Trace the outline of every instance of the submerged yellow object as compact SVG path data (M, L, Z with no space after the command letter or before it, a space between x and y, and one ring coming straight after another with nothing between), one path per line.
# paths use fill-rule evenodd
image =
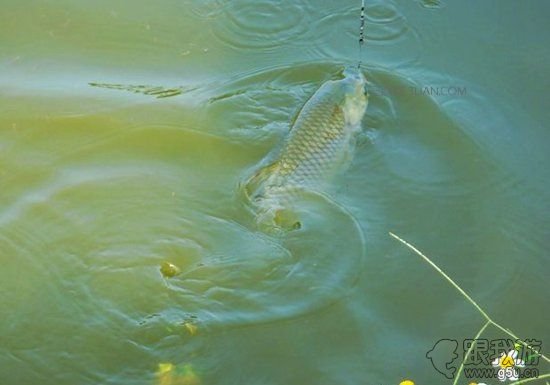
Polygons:
M401 384L398 385L415 385L413 381L409 380L405 380L399 383Z
M199 376L195 372L191 364L186 364L181 367L177 367L171 363L160 363L156 374L157 380L156 385L200 385L201 383Z
M157 376L171 371L176 367L173 364L169 363L160 363L158 366Z
M187 330L191 336L197 335L196 334L198 330L198 327L194 324L189 322L185 322L183 325Z
M167 278L170 278L175 276L181 273L181 269L175 265L169 262L163 262L160 267L160 271L163 276Z

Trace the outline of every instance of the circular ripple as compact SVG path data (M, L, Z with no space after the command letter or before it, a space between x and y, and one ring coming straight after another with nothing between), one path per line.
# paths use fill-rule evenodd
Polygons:
M365 31L367 40L382 41L394 40L405 34L410 30L406 19L391 3L383 2L376 2L366 8L366 31Z
M274 47L304 32L308 26L305 20L307 13L306 9L288 0L276 2L265 1L232 2L222 10L226 17L214 26L214 34L222 41L230 46L237 48L267 48Z
M366 19L365 26L365 42L363 52L364 58L378 62L383 62L387 65L415 61L422 51L419 37L415 29L411 26L406 18L392 2L386 1L374 1L367 5L365 15ZM303 50L315 58L332 58L345 57L354 61L358 59L357 43L359 38L359 8L355 6L342 7L327 15L317 15L311 21L311 25L305 36L300 42L303 46Z
M187 0L184 4L185 8L190 10L194 15L202 19L214 18L220 15L223 11L224 7L231 2L228 0Z
M410 28L406 19L391 2L383 1L373 1L365 8L365 37L368 45L368 40L375 41L389 41L397 39L401 36L410 32ZM320 33L320 31L333 30L337 31L343 29L347 31L347 36L351 39L358 40L358 22L359 12L358 8L354 6L340 9L339 11L323 17L314 23L314 27L310 29L310 34ZM323 38L328 37L321 34Z

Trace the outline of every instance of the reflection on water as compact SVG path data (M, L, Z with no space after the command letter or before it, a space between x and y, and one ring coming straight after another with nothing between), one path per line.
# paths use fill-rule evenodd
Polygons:
M176 96L193 89L180 86L181 87L166 88L159 86L137 85L112 84L104 83L90 83L90 86L102 88L126 91L141 94L154 96L158 98L163 98Z
M308 2L196 1L153 3L77 3L60 0L31 6L7 0L0 18L0 205L0 308L0 379L11 384L151 384L188 379L206 384L397 383L406 376L430 384L439 378L425 362L424 355L439 338L472 338L479 321L469 307L432 272L387 237L392 230L421 246L497 318L523 336L545 339L547 186L544 118L537 104L517 101L500 82L478 72L480 60L504 73L522 74L499 59L516 53L495 48L490 57L462 56L464 72L446 67L443 58L476 45L453 37L440 24L462 18L472 23L452 30L459 37L477 27L480 39L498 40L468 7L446 2L367 1L365 64L370 100L351 166L331 184L325 195L307 194L299 202L304 227L283 237L271 237L256 230L253 217L238 194L239 183L282 141L299 109L319 85L356 60L357 2ZM425 86L465 86L464 95L433 95L412 92ZM523 77L529 96L539 101L538 83ZM505 15L541 22L529 10L522 9ZM526 282L520 277L530 277L529 308L520 292ZM165 278L159 268L170 262L178 273Z

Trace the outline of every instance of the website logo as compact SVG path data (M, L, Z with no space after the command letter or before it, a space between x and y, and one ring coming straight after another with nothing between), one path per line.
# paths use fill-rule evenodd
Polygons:
M542 342L534 339L527 340L523 343L509 339L497 339L493 340L483 339L467 339L460 342L454 339L440 339L426 354L435 370L449 380L454 379L460 366L463 376L469 379L497 379L503 382L508 380L513 381L520 379L539 378L539 371L537 367L541 353ZM462 360L457 359L462 356Z

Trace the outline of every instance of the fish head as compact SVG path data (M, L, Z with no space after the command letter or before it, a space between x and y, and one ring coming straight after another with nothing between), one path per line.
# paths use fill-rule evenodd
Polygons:
M344 78L339 81L344 96L342 109L347 123L354 126L359 124L363 117L368 103L368 95L366 91L366 80L360 68L354 67L347 67L343 72Z

